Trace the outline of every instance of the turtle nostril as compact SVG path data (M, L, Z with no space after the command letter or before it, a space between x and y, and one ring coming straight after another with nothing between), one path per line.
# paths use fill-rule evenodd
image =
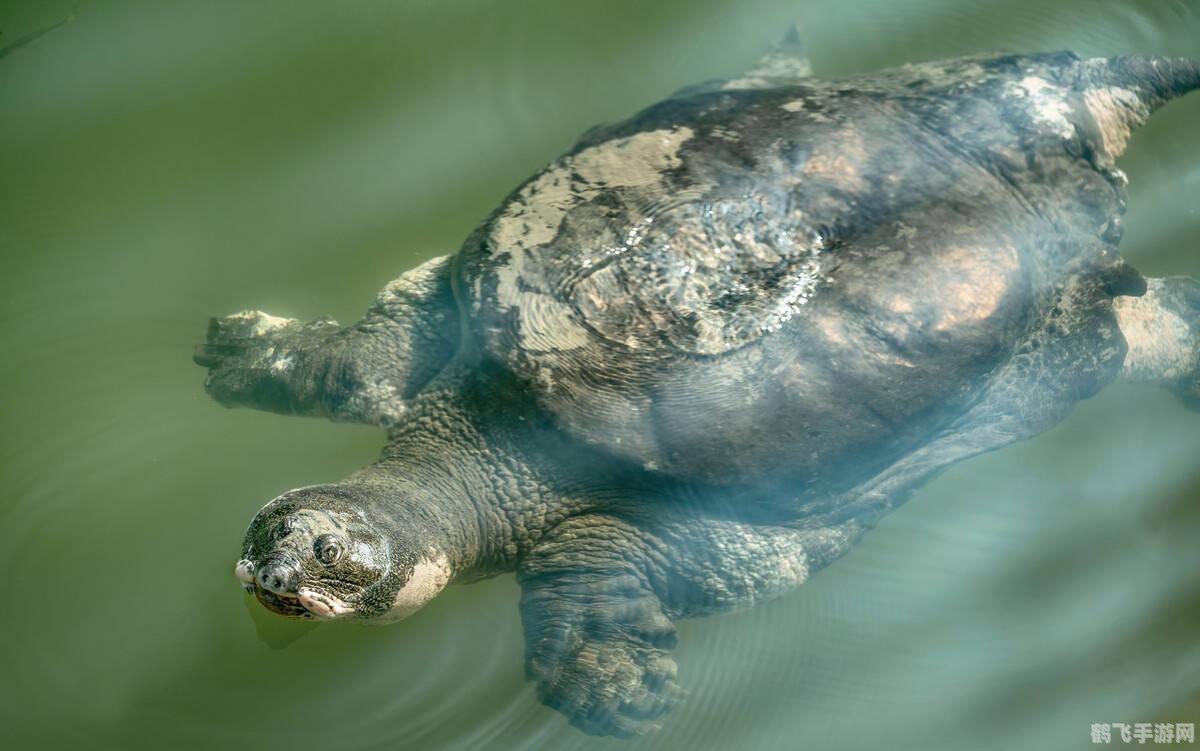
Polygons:
M298 572L295 567L282 563L277 563L261 567L256 575L260 587L276 594L294 594L298 584Z

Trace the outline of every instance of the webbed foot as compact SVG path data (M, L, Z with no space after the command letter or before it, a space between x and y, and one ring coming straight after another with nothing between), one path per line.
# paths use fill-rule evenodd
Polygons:
M338 323L327 318L304 324L297 320L277 317L258 311L247 311L210 321L205 343L197 346L193 359L198 364L209 369L204 388L215 400L226 406L245 405L282 413L297 413L305 410L305 390L300 387L307 376L303 375L306 346L338 330Z
M405 403L444 368L456 352L460 326L451 281L451 258L441 257L424 263L388 284L362 319L345 329L328 317L308 323L272 316L259 311L248 311L210 321L206 342L197 348L193 360L210 371L204 387L213 398L227 406L246 406L284 414L319 416L389 428L399 423L407 408Z
M1120 327L1128 346L1122 377L1129 381L1157 383L1178 394L1187 406L1200 411L1200 282L1187 277L1176 276L1148 280L1147 292L1142 297L1121 297L1116 299L1114 305Z
M626 737L658 730L660 720L683 694L675 680L677 668L669 653L677 643L675 628L656 597L632 573L610 576L580 570L524 580L521 606L525 627L527 676L536 681L539 700L565 715L574 726L590 734Z
M1169 300L1166 304L1174 308L1180 317L1188 326L1191 355L1190 362L1173 385L1173 389L1190 409L1200 411L1200 281L1186 277L1168 277L1163 280L1166 295Z

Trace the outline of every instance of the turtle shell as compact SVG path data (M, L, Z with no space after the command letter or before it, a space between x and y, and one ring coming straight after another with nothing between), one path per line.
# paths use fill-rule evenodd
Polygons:
M461 254L460 294L483 348L524 381L567 432L648 468L712 482L742 482L783 475L812 481L845 476L850 467L875 467L911 450L981 397L990 377L1022 346L1044 333L1052 310L1062 311L1065 288L1075 289L1067 316L1076 331L1108 327L1120 342L1107 302L1127 271L1106 240L1125 204L1121 182L1089 158L1086 137L1031 108L1018 83L1035 76L1068 114L1079 96L1072 88L1073 55L968 59L915 66L839 82L812 80L777 88L707 92L661 102L623 123L598 129L514 192L468 241ZM1123 351L1118 347L1077 376L1099 384L1118 366Z

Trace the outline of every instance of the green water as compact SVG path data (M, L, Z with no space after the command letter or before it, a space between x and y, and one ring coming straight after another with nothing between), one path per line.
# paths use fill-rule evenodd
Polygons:
M836 74L973 51L1072 48L1089 55L1140 52L1200 56L1200 2L898 2L894 0L597 2L0 2L0 48L75 13L73 21L0 57L0 478L0 747L16 749L473 749L1087 749L1091 722L1200 721L1200 417L1154 389L1113 387L1047 435L957 467L884 522L851 554L793 595L744 613L682 624L678 664L691 695L658 735L626 743L582 736L538 702L524 680L516 585L510 576L449 591L408 621L386 628L290 624L248 602L231 574L245 524L262 502L291 487L336 479L374 458L383 436L371 429L222 409L206 399L190 353L209 316L256 306L286 316L356 318L382 284L425 258L450 252L507 192L594 123L620 118L686 84L739 71L794 20L800 24L819 73ZM1200 274L1200 95L1168 107L1136 137L1123 165L1132 180L1125 254L1147 275Z

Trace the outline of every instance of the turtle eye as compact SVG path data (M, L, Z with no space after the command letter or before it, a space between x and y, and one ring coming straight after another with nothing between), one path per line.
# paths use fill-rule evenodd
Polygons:
M337 538L332 535L322 535L315 540L314 545L314 551L315 555L320 562L326 565L333 565L342 557L343 547Z

